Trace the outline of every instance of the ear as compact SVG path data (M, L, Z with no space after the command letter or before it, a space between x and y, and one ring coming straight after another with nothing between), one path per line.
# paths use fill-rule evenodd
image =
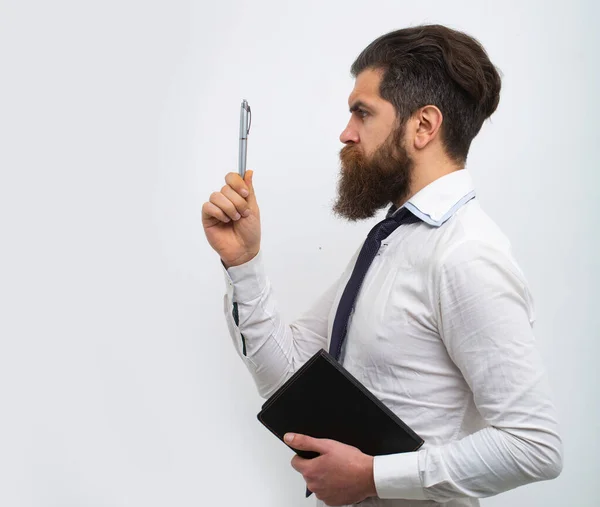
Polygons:
M414 121L416 125L414 140L414 145L416 149L422 149L424 148L439 135L443 119L443 115L437 106L427 105L416 112L414 116Z

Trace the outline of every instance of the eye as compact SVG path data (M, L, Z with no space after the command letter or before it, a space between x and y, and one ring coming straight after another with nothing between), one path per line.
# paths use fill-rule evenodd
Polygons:
M362 118L365 118L369 114L368 112L360 108L356 110L357 114Z

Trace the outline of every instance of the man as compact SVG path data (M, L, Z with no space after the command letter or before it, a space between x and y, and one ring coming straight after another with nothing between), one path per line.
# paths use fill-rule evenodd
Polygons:
M219 253L226 275L225 313L234 345L254 378L260 395L267 398L320 348L328 349L333 335L339 334L336 318L345 324L339 360L349 371L426 441L417 452L371 457L344 443L302 435L288 435L291 448L317 451L321 455L309 461L294 455L292 466L301 473L321 505L354 505L408 506L419 505L477 506L477 500L530 482L555 478L562 470L562 446L544 369L532 332L534 317L532 299L526 281L511 254L509 241L481 208L465 165L470 143L499 104L500 78L481 45L471 37L437 24L398 30L378 38L363 51L351 67L356 82L349 99L351 118L341 137L341 171L334 213L349 220L367 219L391 202L386 219L387 234L377 239L378 253L371 259L350 310L342 296L351 292L349 281L359 271L364 248L359 248L338 280L303 316L288 326L283 323L263 266L260 248L260 216L250 170L244 180L234 172L226 175L226 185L203 205L203 224L209 243ZM371 234L382 232L379 223Z

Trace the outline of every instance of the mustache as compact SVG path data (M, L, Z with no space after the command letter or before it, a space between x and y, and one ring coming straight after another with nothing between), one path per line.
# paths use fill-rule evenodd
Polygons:
M355 144L347 144L341 148L339 153L341 158L342 157L346 157L352 155L357 156L355 155L362 154L362 152L359 146Z
M365 166L366 162L366 158L362 150L359 146L354 144L349 144L340 149L339 157L342 167L357 167L361 168Z

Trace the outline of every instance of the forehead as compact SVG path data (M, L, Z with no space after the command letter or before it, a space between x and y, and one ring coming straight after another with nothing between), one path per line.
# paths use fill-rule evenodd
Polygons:
M379 93L379 87L383 74L383 70L379 69L364 69L356 78L354 88L349 96L348 103L351 106L353 102L358 100L365 101L375 104L379 101L383 101Z

